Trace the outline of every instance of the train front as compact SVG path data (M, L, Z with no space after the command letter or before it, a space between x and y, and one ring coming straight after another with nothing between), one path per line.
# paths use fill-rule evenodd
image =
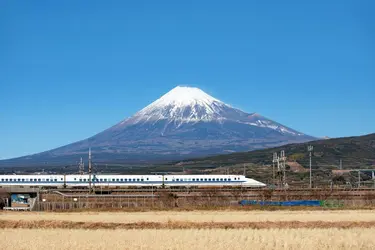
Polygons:
M258 187L258 188L262 187L266 187L266 184L263 183L253 179L249 178L244 178L245 180L246 181L242 183L242 186L247 187Z

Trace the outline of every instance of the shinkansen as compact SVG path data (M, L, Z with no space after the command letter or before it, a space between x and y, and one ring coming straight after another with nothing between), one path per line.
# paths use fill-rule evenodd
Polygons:
M31 186L82 187L88 187L90 184L94 186L143 186L215 186L232 186L255 187L262 187L266 186L265 184L242 175L128 175L92 174L90 178L88 174L78 175L0 175L0 186Z

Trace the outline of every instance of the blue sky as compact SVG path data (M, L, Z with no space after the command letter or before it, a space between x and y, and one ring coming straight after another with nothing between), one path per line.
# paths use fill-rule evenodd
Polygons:
M111 126L134 113L177 85L189 85L199 87L219 99L248 112L257 112L267 117L310 135L335 137L358 135L375 132L375 30L374 1L202 1L69 1L0 1L0 158L9 158L46 150L86 138Z

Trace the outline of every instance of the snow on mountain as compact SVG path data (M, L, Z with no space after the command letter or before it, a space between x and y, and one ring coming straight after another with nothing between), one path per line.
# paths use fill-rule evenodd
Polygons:
M150 122L154 124L159 121L167 121L168 125L172 123L178 127L185 123L210 122L215 122L222 123L225 121L229 121L246 124L253 126L272 129L279 132L299 136L303 134L276 123L256 113L248 114L240 110L233 108L229 105L209 95L200 89L193 87L188 87L178 86L173 89L143 109L138 112L133 116L125 120L118 125L121 127Z
M177 86L166 94L135 114L131 119L132 124L161 120L165 119L169 120L178 121L179 124L191 122L204 121L210 121L221 118L221 112L223 108L230 108L229 106L217 99L207 94L198 88Z

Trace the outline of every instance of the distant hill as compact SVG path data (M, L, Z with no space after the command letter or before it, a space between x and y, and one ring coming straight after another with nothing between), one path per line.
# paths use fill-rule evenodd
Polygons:
M319 140L306 143L294 144L290 144L279 147L254 151L221 155L184 161L184 163L198 163L223 164L253 163L256 164L272 164L272 156L274 152L279 152L283 149L289 161L295 161L306 167L309 161L309 155L306 147L311 144L314 148L313 153L313 164L315 168L338 167L340 163L341 158L343 169L375 167L375 133L369 135L354 137L348 137L332 139Z
M270 184L272 176L272 161L273 153L284 150L287 158L287 175L290 183L306 184L309 179L309 154L306 146L311 145L314 147L312 159L313 178L317 182L326 184L335 179L340 179L342 184L349 181L357 180L356 173L351 173L347 171L342 171L346 176L345 178L341 176L337 177L335 173L340 173L339 168L341 159L343 170L356 169L375 169L375 133L363 136L327 139L305 143L284 145L279 147L240 153L235 153L202 158L192 159L177 163L176 165L183 166L188 169L203 171L210 173L226 173L227 170L231 173L243 173L244 166L247 175ZM369 180L370 178L366 173L362 173L362 180Z

